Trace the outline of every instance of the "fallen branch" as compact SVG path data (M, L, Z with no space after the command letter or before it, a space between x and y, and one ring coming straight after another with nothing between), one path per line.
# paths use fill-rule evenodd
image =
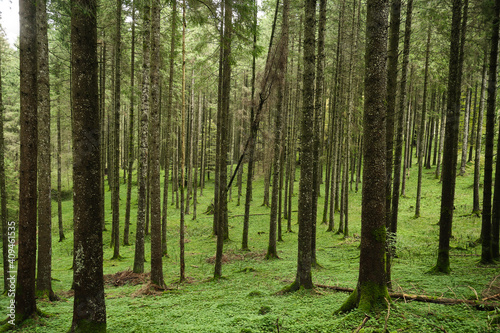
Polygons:
M481 300L476 300L456 299L448 298L436 297L420 295L416 295L401 293L389 293L389 296L393 299L402 299L406 301L414 301L447 305L467 304L479 310L493 311L497 308L500 308L500 303L496 302L485 302L489 298ZM349 288L336 286L330 286L326 285L316 284L316 287L326 289L339 291L344 292L352 292L355 290L353 288Z
M356 333L357 333L363 328L366 323L370 318L371 317L367 314L365 314L365 318L363 320L361 324L357 329L355 332Z

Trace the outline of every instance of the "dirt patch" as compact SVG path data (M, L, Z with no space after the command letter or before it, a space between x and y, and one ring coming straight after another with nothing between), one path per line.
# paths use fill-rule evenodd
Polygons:
M255 252L245 252L232 250L228 250L222 257L222 263L229 263L235 261L245 260L248 259L263 260L266 254L266 252L265 251ZM215 254L214 256L207 258L206 261L207 263L214 264L215 262Z
M498 276L495 276L487 287L487 288L483 290L482 295L482 300L485 301L500 301L500 275L496 275Z
M165 289L157 285L150 282L149 282L133 293L132 292L131 297L152 296L157 296L162 294L166 290Z
M127 271L118 272L114 274L110 274L104 275L104 283L108 285L118 286L122 286L126 284L133 285L144 284L148 282L150 278L150 273L135 273L130 270L125 270Z

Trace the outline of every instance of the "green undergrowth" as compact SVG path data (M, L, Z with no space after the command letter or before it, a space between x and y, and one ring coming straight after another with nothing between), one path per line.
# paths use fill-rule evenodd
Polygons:
M197 219L193 220L192 213L186 216L186 281L178 284L179 268L179 212L171 203L172 197L169 193L168 214L168 256L163 259L165 281L169 289L150 296L139 292L143 285L126 284L122 286L106 285L107 332L354 332L362 323L367 315L358 309L345 314L333 314L347 298L348 294L319 288L313 293L302 290L281 295L277 292L292 283L295 277L297 257L297 224L296 211L292 217L292 233L283 233L284 241L278 243L278 260L265 260L269 228L269 208L263 207L263 179L257 174L251 213L249 238L250 251L240 251L244 206L244 196L237 207L237 187L233 189L229 208L230 240L224 244L223 279L213 280L213 261L215 254L216 239L212 235L212 215L202 214L212 202L214 184L209 180L202 196L198 196ZM462 299L481 299L483 291L499 272L498 266L478 266L481 248L475 241L479 238L481 219L472 214L472 174L457 178L457 195L451 254L451 273L447 275L426 274L436 261L440 196L441 187L432 170L424 171L424 184L420 219L414 219L416 167L407 184L406 196L401 198L398 233L396 241L397 255L393 263L393 292ZM388 310L371 314L360 332L382 332L386 327L389 332L493 332L499 329L498 323L489 323L494 316L491 312L477 310L467 305L444 305L394 300ZM325 231L328 226L317 224L317 258L321 268L313 270L313 282L319 284L355 288L358 275L360 234L361 193L350 192L349 225L350 234L346 237ZM67 332L72 324L73 298L69 291L72 281L72 201L65 201L62 208L67 240L58 243L56 202L53 207L53 289L62 301L38 300L38 308L52 316L35 318L24 323L17 331L28 332ZM113 252L109 247L110 231L104 232L104 272L109 275L133 268L137 198L134 186L132 201L130 246L120 246L121 260L111 260ZM111 230L110 192L106 191L106 227ZM121 184L121 235L122 239L126 186ZM146 272L150 267L150 242L147 236L146 251ZM0 308L5 309L9 301L8 296L0 296ZM321 218L324 197L321 193L318 212ZM283 231L288 220L283 220ZM337 230L338 212L335 218Z

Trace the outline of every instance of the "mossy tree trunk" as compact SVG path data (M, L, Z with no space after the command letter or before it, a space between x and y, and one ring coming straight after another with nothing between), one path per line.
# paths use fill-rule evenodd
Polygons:
M72 2L71 23L73 114L73 168L74 202L74 301L73 316L71 332L106 332L106 313L104 293L103 264L102 224L100 211L96 209L102 199L99 191L100 169L100 150L99 139L100 133L98 99L97 22L96 23L97 5L95 0L81 0Z
M20 62L20 166L19 189L19 207L23 207L19 211L18 240L18 263L17 282L15 298L16 310L16 323L22 322L34 314L36 310L35 291L36 245L37 211L37 156L38 152L37 115L37 62L36 43L37 39L36 14L36 3L30 0L21 0L19 4L20 24L19 56Z
M364 135L371 140L366 141L364 153L363 186L362 191L361 244L359 276L356 289L338 311L346 312L356 307L363 311L369 312L381 306L386 306L390 299L387 288L385 270L386 231L385 226L385 206L386 198L385 193L386 171L385 167L386 157L386 125L385 121L386 111L386 97L387 67L386 63L387 47L387 38L388 0L368 0L367 7L366 30L365 83L365 98L363 124Z

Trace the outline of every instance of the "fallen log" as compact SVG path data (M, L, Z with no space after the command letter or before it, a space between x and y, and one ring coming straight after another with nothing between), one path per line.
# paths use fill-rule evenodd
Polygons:
M500 307L500 302L486 302L487 299L483 300L477 300L455 299L450 298L436 297L420 295L416 295L401 293L388 293L392 299L402 299L406 302L407 301L414 301L447 305L467 304L479 310L492 311ZM355 290L352 288L316 284L315 287L326 289L339 291L344 292L352 292Z

